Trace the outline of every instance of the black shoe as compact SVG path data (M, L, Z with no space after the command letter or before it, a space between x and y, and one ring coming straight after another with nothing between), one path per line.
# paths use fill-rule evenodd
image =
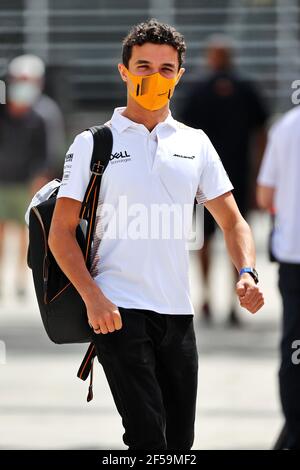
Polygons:
M228 316L227 323L229 327L236 328L240 328L242 325L238 315L234 308L232 309L229 314Z

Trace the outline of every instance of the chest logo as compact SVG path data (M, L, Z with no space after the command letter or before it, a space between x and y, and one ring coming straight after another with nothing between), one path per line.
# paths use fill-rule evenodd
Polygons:
M194 156L189 156L178 154L173 154L173 156L181 158L189 159L193 159L196 157Z
M128 159L132 156L129 154L128 154L126 150L124 151L112 153L110 157L110 161L115 160L124 159Z

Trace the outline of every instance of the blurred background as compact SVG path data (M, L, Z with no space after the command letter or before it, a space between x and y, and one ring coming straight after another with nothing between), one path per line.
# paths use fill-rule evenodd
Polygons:
M0 0L0 77L7 85L18 78L9 65L15 57L26 54L34 55L43 60L46 69L40 73L42 92L56 104L57 119L61 119L59 144L53 157L55 164L49 164L49 128L44 144L48 150L44 162L34 167L24 184L31 186L29 193L51 176L61 176L65 152L76 134L91 125L103 123L110 118L114 107L126 105L126 96L116 66L121 60L121 42L132 25L151 17L172 24L185 36L187 47L186 72L173 98L171 109L175 117L189 114L186 108L187 99L198 84L206 79L209 67L207 57L208 37L217 34L230 39L231 61L237 74L251 82L259 95L264 117L258 125L266 130L279 115L291 108L292 82L300 77L300 2L296 0L126 0L4 0ZM265 307L254 317L235 306L238 321L228 322L228 311L232 310L232 272L220 232L214 233L211 252L209 322L202 312L205 292L198 252L191 252L191 281L200 364L195 449L267 449L272 446L282 425L277 382L278 350L281 316L281 303L277 288L277 264L269 262L267 246L271 224L269 215L257 210L254 199L257 159L249 186L247 218L254 232L258 255L257 266L265 296ZM58 346L50 343L43 329L34 295L30 270L19 267L26 255L26 237L20 236L20 223L7 223L0 230L1 247L0 296L0 412L1 418L0 449L123 449L121 425L100 365L96 365L94 402L86 403L87 386L75 377L85 349L84 345ZM7 198L7 182L15 168L13 164L9 174L6 166L0 176L0 209L7 205L1 191ZM7 117L0 116L0 130L8 128ZM5 104L0 104L0 114L4 113Z

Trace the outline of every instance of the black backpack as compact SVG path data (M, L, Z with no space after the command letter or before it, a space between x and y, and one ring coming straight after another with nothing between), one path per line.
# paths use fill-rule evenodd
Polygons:
M32 271L35 290L41 316L45 329L51 341L58 344L91 342L93 338L93 332L88 323L85 304L77 291L59 267L48 246L48 236L54 209L56 204L57 188L50 198L31 208L29 218L29 233L28 264ZM90 268L90 255L102 175L110 159L113 141L110 128L106 126L96 126L89 129L93 133L94 145L91 163L91 176L80 211L80 218L83 224L78 225L76 233L77 240L84 255L88 268ZM85 380L91 371L92 380L92 361L95 356L95 349L92 343L78 373L79 377Z

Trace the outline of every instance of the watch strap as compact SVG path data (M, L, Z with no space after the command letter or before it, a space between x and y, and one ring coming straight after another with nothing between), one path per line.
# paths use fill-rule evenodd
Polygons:
M239 272L239 274L240 276L245 273L246 273L250 274L253 278L256 284L259 282L258 275L257 271L253 268L249 267L243 267Z

